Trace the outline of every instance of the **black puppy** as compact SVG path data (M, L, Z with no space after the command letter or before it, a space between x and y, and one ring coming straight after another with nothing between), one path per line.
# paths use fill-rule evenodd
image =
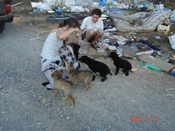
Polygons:
M112 51L109 55L109 58L112 58L113 62L116 67L116 71L115 75L117 75L120 67L121 68L123 69L123 74L124 72L126 77L127 76L129 75L129 71L132 69L132 66L130 62L126 60L122 59L119 57L118 57L117 53L113 52Z
M88 65L88 66L92 71L96 73L97 72L98 72L101 74L99 75L105 78L100 80L102 81L105 81L107 79L106 75L108 74L112 75L110 71L110 70L107 65L101 62L95 60L87 56L81 56L83 57L79 58L79 61L84 63Z

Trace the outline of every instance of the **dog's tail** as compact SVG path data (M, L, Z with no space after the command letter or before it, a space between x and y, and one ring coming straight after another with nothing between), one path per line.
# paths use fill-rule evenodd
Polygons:
M69 95L68 98L72 100L72 104L71 108L74 108L75 102L75 98L71 95Z

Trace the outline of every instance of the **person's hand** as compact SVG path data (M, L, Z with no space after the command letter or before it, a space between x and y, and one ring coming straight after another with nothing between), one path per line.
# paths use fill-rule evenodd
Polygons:
M68 38L65 40L65 44L70 44L72 41L71 42L70 38Z

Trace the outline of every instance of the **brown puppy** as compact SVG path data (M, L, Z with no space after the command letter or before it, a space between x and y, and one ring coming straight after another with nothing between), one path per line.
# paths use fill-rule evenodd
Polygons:
M94 77L99 75L97 75L91 71L87 70L75 70L72 64L67 61L65 61L66 69L72 82L74 86L73 85L74 89L76 85L79 80L83 80L85 81L86 89L85 87L84 91L88 90L89 86L90 88L91 81L92 81L96 78Z
M59 71L57 70L51 74L52 76L53 78L54 76L54 91L53 95L56 96L57 94L57 90L60 89L64 91L64 93L65 97L63 99L65 100L70 99L72 100L72 104L71 108L73 108L75 104L75 100L73 96L72 95L73 84L69 81L65 80L61 77L62 75L63 74Z

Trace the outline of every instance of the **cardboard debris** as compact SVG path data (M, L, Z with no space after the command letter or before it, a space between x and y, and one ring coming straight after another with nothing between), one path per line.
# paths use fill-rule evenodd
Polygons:
M135 57L136 57L136 52L139 51L135 48L130 48L129 45L122 45L124 46L119 46L124 50L122 50L124 55L132 58Z
M153 49L149 48L147 49L141 49L135 53L137 54L135 55L139 56L145 54L151 54L155 51Z
M156 66L162 70L166 72L170 72L174 67L175 69L175 65L173 65L169 63L163 61L152 56L144 54L145 55L140 56L139 59L147 63L152 64Z
M170 25L159 25L157 31L160 32L164 33L166 36L170 30Z
M129 40L125 38L125 37L117 35L114 35L115 38L120 42L127 42Z

